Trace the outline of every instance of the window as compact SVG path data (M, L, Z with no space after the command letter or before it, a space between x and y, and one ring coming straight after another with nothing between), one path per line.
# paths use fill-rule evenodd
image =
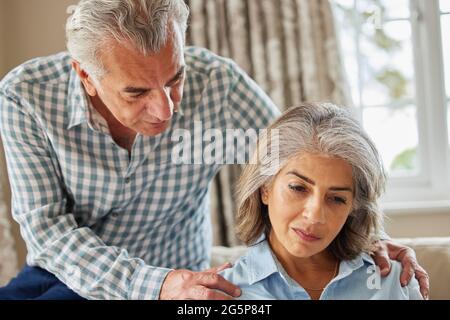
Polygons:
M447 121L449 129L450 127L450 0L440 0L441 19L442 41L444 64L445 76L446 88L447 110ZM450 143L450 129L448 138Z
M402 202L407 207L419 202L424 203L447 201L450 208L450 134L447 128L450 124L450 0L333 0L334 9L346 74L349 81L354 104L361 122L378 147L389 176L387 191L384 200L385 205Z

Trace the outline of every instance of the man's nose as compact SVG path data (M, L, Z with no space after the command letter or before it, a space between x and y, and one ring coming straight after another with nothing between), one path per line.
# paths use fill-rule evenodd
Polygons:
M154 101L151 102L152 107L150 111L152 116L157 118L161 121L166 121L171 119L173 115L174 109L174 104L170 96L170 88L163 88L154 93L156 96Z
M314 224L324 224L326 220L325 211L324 207L320 198L321 197L315 196L311 196L308 200L305 206L303 215L306 220L308 220L309 223Z

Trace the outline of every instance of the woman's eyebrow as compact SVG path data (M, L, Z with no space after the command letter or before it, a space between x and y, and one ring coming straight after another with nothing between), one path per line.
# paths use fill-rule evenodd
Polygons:
M314 186L316 185L316 182L309 178L301 174L294 170L292 171L290 171L286 174L290 175L288 174L294 175L308 183ZM349 187L338 187L332 186L334 187L330 187L329 190L334 191L344 191L353 193L353 188Z
M313 185L317 184L311 179L303 175L302 175L296 171L294 170L295 171L290 171L286 174L290 175L288 174L294 175L308 183L312 185Z

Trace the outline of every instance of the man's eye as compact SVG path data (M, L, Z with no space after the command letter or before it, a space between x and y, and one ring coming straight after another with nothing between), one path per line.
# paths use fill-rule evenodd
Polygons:
M130 96L133 98L139 98L145 95L146 93L147 92L143 92Z
M168 83L168 87L172 88L177 86L181 83L182 77L178 78L178 79L174 81L169 84Z

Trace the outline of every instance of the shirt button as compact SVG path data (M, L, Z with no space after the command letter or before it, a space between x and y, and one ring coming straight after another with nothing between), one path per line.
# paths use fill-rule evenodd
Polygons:
M116 212L112 212L111 214L113 218L116 218L120 215Z
M125 183L128 184L129 184L131 180L128 176L125 180Z

